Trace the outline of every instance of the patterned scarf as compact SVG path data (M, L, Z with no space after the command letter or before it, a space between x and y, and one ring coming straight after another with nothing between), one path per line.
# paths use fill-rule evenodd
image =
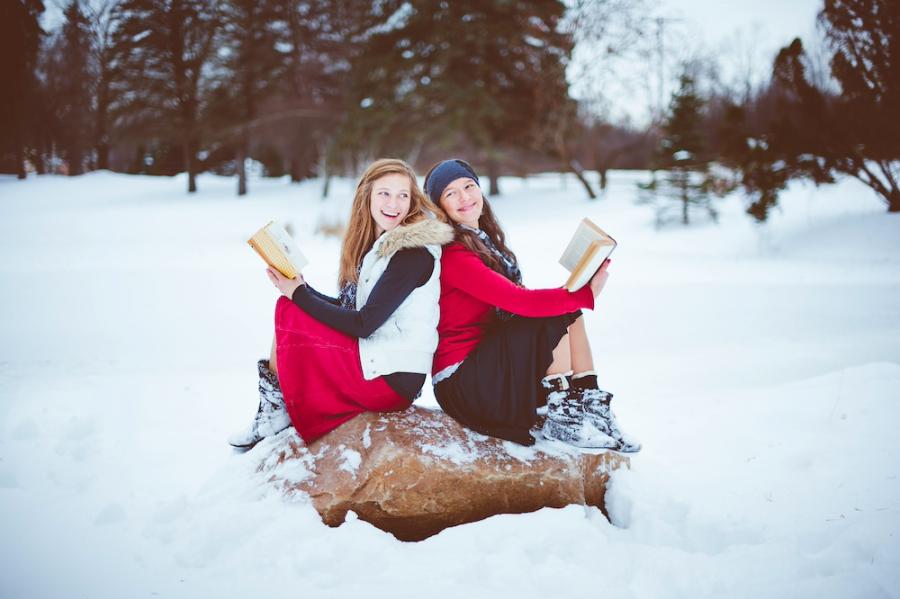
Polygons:
M356 310L357 283L351 282L346 282L341 288L339 292L338 299L340 306L346 309ZM361 271L362 263L360 262L357 268L357 281Z
M496 246L487 233L480 229L476 229L459 223L459 227L476 235L481 241L492 255L499 260L504 272L503 274L511 281L517 285L522 286L522 275L519 267L513 257L503 252ZM498 318L503 321L509 320L513 314L499 308L495 308L496 312Z

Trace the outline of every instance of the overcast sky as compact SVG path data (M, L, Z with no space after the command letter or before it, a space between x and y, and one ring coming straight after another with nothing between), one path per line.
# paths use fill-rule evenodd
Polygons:
M644 52L640 57L633 53L626 58L611 59L596 49L577 49L569 74L572 96L582 100L595 100L593 109L613 121L628 121L639 126L646 124L653 109L667 106L682 62L693 58L715 66L722 84L736 86L749 78L756 86L769 79L774 54L796 37L801 37L808 48L816 44L815 18L824 3L820 0L656 0L656 7L646 18ZM656 17L663 17L661 37Z
M800 33L806 34L813 25L816 16L823 4L823 0L661 0L660 4L664 14L681 17L695 25L711 43L721 41L736 30L751 25L761 25L766 29L766 36L772 43L782 45Z

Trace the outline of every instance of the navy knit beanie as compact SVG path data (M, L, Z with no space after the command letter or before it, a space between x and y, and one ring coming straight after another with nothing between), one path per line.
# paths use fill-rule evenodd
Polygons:
M457 179L467 177L472 179L480 185L478 177L474 170L469 164L462 160L458 159L450 159L443 161L433 168L427 177L424 185L426 193L435 204L438 204L442 193L449 184Z

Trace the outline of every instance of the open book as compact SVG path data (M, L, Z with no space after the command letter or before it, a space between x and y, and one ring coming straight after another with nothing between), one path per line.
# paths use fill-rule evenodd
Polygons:
M252 236L248 241L249 245L260 255L267 264L280 272L286 277L294 279L308 261L299 249L291 236L279 222L271 221Z
M572 273L564 285L570 291L575 291L587 284L603 263L610 255L617 245L616 241L586 217L581 222L558 262Z

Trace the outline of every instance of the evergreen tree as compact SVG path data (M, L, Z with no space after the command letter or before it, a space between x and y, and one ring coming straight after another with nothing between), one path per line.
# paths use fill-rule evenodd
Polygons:
M900 11L895 0L826 0L819 19L826 33L826 38L834 54L831 61L832 76L840 83L842 92L837 111L842 125L841 154L832 162L834 170L856 177L874 190L885 202L890 212L900 212Z
M53 54L52 39L49 35L46 42L42 44L38 54L33 88L29 105L28 121L22 125L28 130L28 146L27 157L32 163L37 174L44 174L48 172L54 172L54 167L59 167L62 163L53 164L54 153L56 145L56 114L53 104L55 98L51 91L49 76L50 58Z
M269 137L277 142L288 159L292 181L297 181L318 171L325 181L323 196L327 196L330 175L336 170L349 165L336 141L341 123L350 120L345 110L352 67L365 49L367 38L377 25L385 20L400 4L397 0L388 0L372 6L365 3L334 2L330 0L281 0L286 26L282 46L289 49L285 56L285 74L273 111L286 115L270 133Z
M197 154L201 137L200 117L207 80L207 69L219 21L217 2L213 0L127 0L116 7L114 17L120 24L116 30L114 43L118 76L112 88L120 98L115 110L117 126L138 140L154 139L161 152L161 158L166 159L172 146L179 147L181 170L188 174L188 192L196 192Z
M234 118L230 126L219 132L233 138L236 169L238 176L238 196L247 194L246 160L249 155L252 131L263 99L270 91L283 67L283 59L276 47L284 28L275 0L228 0L222 3L220 15L221 23L219 40L225 51L220 62L222 67L217 85L217 103L221 116ZM223 100L231 106L223 112Z
M38 21L45 8L41 0L4 0L0 5L0 170L16 172L19 179L26 178L25 159L30 140L30 132L27 125L31 120L31 108L36 102L37 83L35 76L38 52L43 32Z
M777 203L778 194L785 188L790 178L795 175L785 162L774 158L766 134L752 129L747 113L756 108L753 102L749 101L743 105L727 103L717 127L719 142L719 158L722 164L736 171L745 190L752 200L745 211L760 223L766 221L771 210Z
M657 206L657 224L661 225L672 219L667 199L677 202L681 223L688 226L691 208L704 208L713 220L717 219L717 214L711 203L710 193L709 160L706 150L703 115L704 102L697 92L693 77L686 73L680 76L679 88L673 93L668 115L664 123L657 161L659 167L666 169L668 173L664 182L654 182L648 190L652 192L654 198L660 197L665 201Z
M491 182L490 193L496 193L499 162L504 149L533 145L537 130L549 116L546 109L557 103L544 94L564 94L567 89L560 64L565 64L571 52L570 38L559 29L565 7L562 1L503 2L416 0L405 3L387 19L387 23L370 34L364 51L354 63L348 122L343 132L343 143L364 154L378 154L385 151L414 153L424 143L467 148L473 161L484 164ZM559 81L548 82L548 75L554 75Z
M92 98L94 88L92 71L90 67L91 53L91 34L88 20L82 11L78 0L71 0L64 10L65 20L60 33L55 41L52 59L52 72L55 115L55 137L62 155L66 162L69 176L83 174L90 151L93 115Z
M692 166L702 167L706 161L705 151L706 147L705 138L702 130L704 101L698 94L693 76L682 74L679 81L679 88L673 93L668 116L663 126L664 136L661 142L663 165L687 167Z
M109 157L112 133L111 112L117 101L113 85L118 73L118 63L114 44L116 31L120 23L118 18L120 14L115 10L121 0L108 0L95 5L89 9L92 38L92 62L94 74L94 112L93 141L97 169L110 169Z
M869 186L885 203L890 212L900 212L900 64L900 15L893 0L826 0L819 19L832 52L831 73L841 89L840 94L818 88L810 80L807 67L808 60L801 41L797 39L780 51L774 62L772 86L778 94L779 112L768 128L770 160L785 164L798 176L808 177L817 182L832 182L837 174L849 175Z

